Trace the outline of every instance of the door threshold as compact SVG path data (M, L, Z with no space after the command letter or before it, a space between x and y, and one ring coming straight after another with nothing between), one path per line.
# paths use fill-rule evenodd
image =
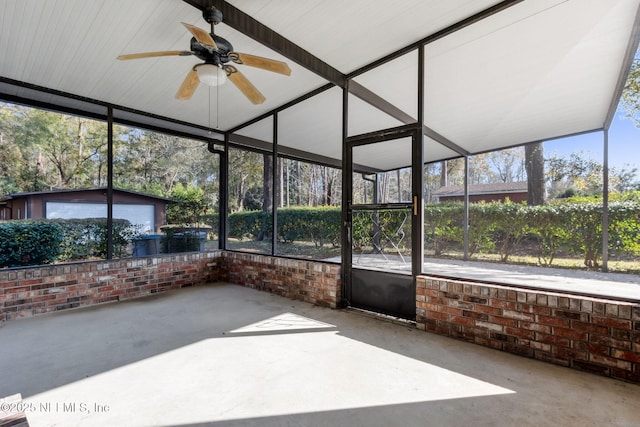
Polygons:
M367 317L374 318L378 320L381 320L396 324L415 327L417 323L413 320L407 319L391 315L376 312L360 308L349 306L343 310L349 312Z

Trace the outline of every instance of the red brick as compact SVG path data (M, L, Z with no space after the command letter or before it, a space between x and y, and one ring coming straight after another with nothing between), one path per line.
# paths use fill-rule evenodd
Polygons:
M606 356L610 356L611 348L608 346L587 342L575 341L572 346L577 350L584 351L590 353L595 353L600 354Z
M541 332L546 334L550 334L551 332L551 327L546 325L541 325L536 323L526 322L519 322L519 327L525 329L537 332Z
M26 292L31 290L30 287L31 286L16 286L18 287L5 288L4 290L5 294L10 294Z
M489 320L489 322L505 326L516 328L518 327L518 321L514 319L510 319L498 316L489 316L488 322Z
M520 320L527 321L534 321L534 315L529 313L525 313L517 311L507 310L503 310L503 317Z
M439 312L435 311L426 311L425 316L428 318L443 320L445 321L449 319L449 315L446 313Z
M537 323L545 324L547 325L561 327L570 328L570 320L566 319L557 318L557 317L541 315L537 315Z
M589 336L589 342L609 347L616 348L624 350L631 350L631 342L629 341L617 340L613 338L593 334Z
M527 357L533 357L535 351L531 347L512 343L504 343L504 350L508 352L516 354Z
M640 373L634 373L624 370L615 368L611 368L611 377L627 381L638 383L640 383Z
M41 278L37 278L35 279L19 280L18 282L18 286L28 286L35 285L43 283L44 280Z
M490 305L491 306L495 308L513 310L517 310L518 306L517 302L513 301L493 300L491 300Z
M612 318L596 316L592 316L592 321L594 324L622 329L631 329L631 320L623 320Z
M440 306L439 309L440 312L449 314L453 316L462 316L464 312L460 309L447 306Z
M496 307L481 305L478 304L474 307L477 312L495 315L499 315L503 312L500 308Z
M572 340L586 341L588 339L588 335L586 332L569 329L562 328L558 327L553 327L553 334L562 337L566 337Z
M551 345L550 344L542 343L534 341L531 341L529 345L535 350L538 350L550 353L551 349Z
M533 340L535 335L533 331L525 330L525 329L509 327L505 327L504 332L506 334L515 336L526 339Z
M631 366L631 362L626 361L610 357L594 354L590 354L590 362L594 362L610 367L622 369L630 371Z
M463 295L463 300L468 302L485 305L488 304L488 300L489 299L480 297L469 295Z
M621 359L632 362L636 363L640 363L640 354L634 352L618 350L619 349L612 349L612 351L611 356L615 358Z
M589 353L585 351L581 351L574 349L563 347L552 346L552 354L562 358L576 360L589 361Z
M551 313L551 308L547 307L538 306L533 304L525 303L518 303L518 311L525 313L531 313L545 315L550 315Z
M553 335L548 335L540 333L535 333L535 340L544 343L565 347L570 347L570 339Z
M630 341L631 339L632 331L629 330L612 328L611 331L611 337L618 340Z
M488 319L488 315L483 313L479 313L474 311L468 310L463 310L462 315L465 317L467 317L478 320L487 321Z
M609 329L605 326L597 325L590 323L576 321L571 322L571 327L574 329L602 335L609 335Z
M471 326L475 325L475 320L471 318L455 316L450 317L450 322L457 325L462 325Z
M482 320L477 320L475 324L477 328L478 328L489 331L500 332L500 333L504 332L504 328L503 326L488 322L480 321Z

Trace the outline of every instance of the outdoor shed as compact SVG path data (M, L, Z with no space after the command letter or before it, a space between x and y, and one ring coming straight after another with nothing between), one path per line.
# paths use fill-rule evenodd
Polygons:
M0 219L4 220L17 219L51 219L90 218L107 217L107 188L93 188L92 189L58 190L10 194L0 198ZM127 190L113 189L113 217L130 220L131 224L142 225L144 230L148 232L158 232L160 227L166 223L166 205L172 201L169 199Z
M481 184L469 185L469 202L478 202L483 201L487 202L498 201L503 202L507 199L515 203L526 202L528 193L527 186L527 182L508 182L504 183ZM435 191L432 195L438 202L450 202L455 201L460 202L464 202L464 186L460 185L451 185L449 186L444 186Z

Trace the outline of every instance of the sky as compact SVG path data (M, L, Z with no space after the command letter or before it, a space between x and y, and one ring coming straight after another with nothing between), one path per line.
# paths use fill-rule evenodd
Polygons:
M619 168L637 167L640 171L640 130L635 125L633 120L626 117L624 111L619 109L616 113L609 130L609 166ZM573 152L583 152L585 157L601 162L603 158L603 132L599 131L588 134L546 142L544 147L545 157L550 157L556 154L560 157L567 157Z

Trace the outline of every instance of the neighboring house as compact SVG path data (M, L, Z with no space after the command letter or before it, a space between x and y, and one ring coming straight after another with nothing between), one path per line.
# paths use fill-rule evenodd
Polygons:
M20 219L93 218L107 217L107 188L94 188L92 189L60 190L11 194L0 198L0 220ZM166 224L166 205L173 200L127 190L113 189L113 218L128 219L133 225L141 225L145 232L159 232L159 227Z
M527 182L510 182L508 183L483 184L469 185L469 201L472 202L487 201L485 202L498 201L504 202L507 198L514 203L527 202L528 189ZM432 195L437 202L464 201L464 188L461 184L454 186L448 186L442 187L435 191Z

